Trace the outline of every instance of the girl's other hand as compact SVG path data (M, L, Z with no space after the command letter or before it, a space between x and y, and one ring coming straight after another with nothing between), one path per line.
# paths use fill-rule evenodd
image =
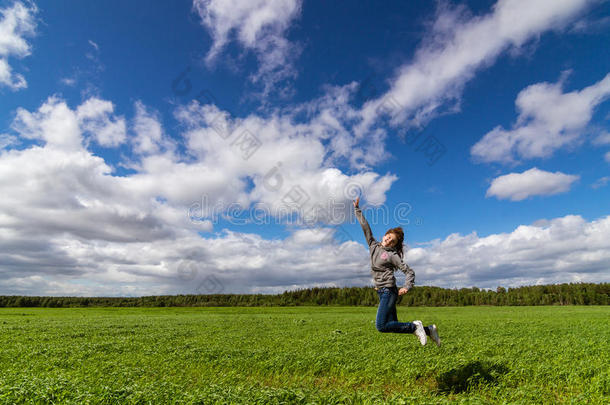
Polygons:
M399 295L402 295L408 292L408 290L407 289L403 287L404 288L401 288L398 292Z
M358 197L354 202L353 200L354 208L358 208L360 197Z

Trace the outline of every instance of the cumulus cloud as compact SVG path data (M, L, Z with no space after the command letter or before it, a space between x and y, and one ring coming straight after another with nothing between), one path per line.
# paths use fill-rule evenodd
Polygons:
M192 293L280 293L286 290L318 286L336 287L372 285L367 248L359 241L346 241L341 244L331 244L311 230L298 230L285 239L264 239L261 235L224 230L220 235L202 238L194 235L128 243L98 240L81 240L57 236L22 239L0 237L4 274L0 286L4 293L59 295L138 295ZM485 288L567 282L596 282L609 280L610 238L610 216L588 222L579 216L569 215L564 217L538 221L532 225L521 225L511 232L480 237L474 232L468 235L452 234L442 240L437 240L407 250L405 259L416 272L416 285L435 285L445 287L466 287L474 285ZM356 240L363 236L357 228ZM404 276L397 274L399 284Z
M16 0L12 5L0 10L0 86L5 86L12 90L18 90L27 87L27 82L23 75L13 72L11 67L8 62L9 57L23 58L31 54L31 46L25 39L35 34L36 25L35 16L38 10L36 6L32 3L25 4Z
M200 105L195 102L177 109L176 117L186 128L184 138L189 152L198 160L205 160L207 169L221 168L223 174L218 174L219 182L218 187L226 191L234 186L242 190L244 185L233 179L249 178L252 182L252 188L247 196L236 193L225 203L234 201L246 205L254 201L261 202L273 212L294 211L287 202L299 197L301 202L297 207L310 210L317 205L327 206L331 200L338 206L343 204L343 214L347 211L351 196L345 196L349 185L354 185L367 196L370 201L381 205L385 200L385 194L397 177L390 174L382 176L367 170L349 177L333 165L334 150L332 144L328 147L324 142L334 132L347 130L326 124L320 116L326 109L316 110L308 121L300 123L294 121L290 110L284 114L276 113L266 118L253 114L241 119L236 119L213 105ZM364 153L355 144L354 153Z
M10 127L22 138L40 140L44 141L49 148L56 147L65 150L76 150L80 148L82 139L76 113L69 108L64 101L52 95L36 112L30 112L22 108L17 109L16 116Z
M487 197L494 196L499 199L509 199L512 201L520 201L532 196L543 195L552 195L567 192L575 181L579 180L580 176L574 175L570 175L559 172L552 173L534 168L521 173L512 173L500 176L492 180L492 182L486 194Z
M43 140L49 147L55 147L65 150L76 150L82 148L83 133L94 139L98 144L108 147L117 146L125 140L126 134L126 124L124 119L113 115L114 107L111 102L95 98L90 98L75 111L71 110L61 98L53 96L48 98L38 111L32 113L22 108L17 109L16 117L11 126L22 138Z
M233 34L241 47L255 54L259 64L258 71L250 77L253 83L263 85L262 95L267 96L282 81L295 78L297 73L294 63L300 52L297 44L292 43L286 39L286 34L292 21L300 16L302 0L257 0L238 2L228 2L220 0L193 0L193 7L199 15L203 24L209 32L213 40L213 44L206 57L207 65L212 65L222 51L232 39ZM284 93L288 88L284 87Z
M180 264L189 259L206 264L201 274L227 270L232 278L245 278L244 269L254 265L252 277L269 277L265 265L293 253L288 246L274 258L266 258L255 250L271 250L277 243L253 235L225 231L225 236L201 238L199 232L212 232L219 219L213 210L220 206L221 218L235 225L237 215L227 208L238 203L245 213L256 204L265 219L286 223L291 214L301 215L315 208L310 225L319 222L309 233L328 246L339 229L328 227L328 234L319 230L344 221L354 193L364 192L370 204L382 204L396 176L365 171L351 175L324 164L329 151L323 141L327 130L314 119L310 124L295 123L289 116L275 115L265 118L252 115L238 121L212 105L201 106L196 102L176 109L176 116L181 124L184 153L179 152L174 141L164 131L157 113L137 100L125 143L123 129L120 137L106 127L114 128L126 119L115 117L112 102L92 97L73 109L61 98L52 95L35 111L18 109L11 127L16 135L6 134L7 145L16 141L33 140L22 149L0 150L0 188L5 196L0 202L0 258L4 292L48 294L141 294L184 290L193 286L180 278ZM354 270L359 264L325 251L319 244L299 253L290 276L281 276L265 285L253 283L257 289L308 281L338 279L322 275L326 264ZM131 147L138 161L128 163L133 173L118 176L113 166L88 150L89 139L110 146ZM260 144L253 154L241 143L243 134L255 136ZM240 249L242 245L249 258L217 255L218 251ZM300 270L313 263L321 264L317 273L306 274ZM365 281L366 275L352 276L346 271L344 282ZM363 246L347 242L349 249L360 250ZM334 204L332 217L325 211L329 203ZM297 230L303 230L302 222L290 223ZM259 218L252 215L243 223L251 223ZM232 133L222 133L221 128L230 128ZM282 267L292 265L284 260Z
M361 110L363 121L359 130L364 133L381 116L389 115L393 125L422 125L438 114L459 110L459 102L465 84L472 79L477 71L494 63L501 53L509 49L517 50L532 39L549 30L562 29L594 0L547 0L532 2L517 0L500 0L493 7L492 11L486 15L472 16L463 6L451 7L445 2L441 2L430 31L416 52L412 62L399 67L395 76L390 81L390 89L378 99L368 101Z
M151 110L144 105L141 101L136 101L135 106L136 114L134 119L133 128L136 135L132 140L133 150L136 154L156 154L164 150L173 150L175 146L169 137L165 136L160 119L159 113Z
M370 280L367 250L361 243L347 241L339 245L320 240L316 243L302 244L301 239L270 240L254 234L224 230L220 236L202 238L196 235L142 242L123 243L97 240L81 240L56 236L17 240L0 236L0 259L3 264L0 291L11 294L78 295L147 295L156 294L237 292L246 293L260 292L270 293L310 286L345 286L366 285Z
M610 96L610 73L600 81L586 88L566 93L563 92L564 79L554 83L539 83L529 86L520 92L516 100L516 106L519 113L516 124L511 130L506 130L498 126L488 133L471 148L471 154L477 161L488 162L514 163L520 158L526 159L551 156L555 151L565 146L572 145L579 141L591 119L595 108Z
M509 233L492 234L485 237L479 237L476 232L466 235L452 234L443 240L434 240L422 247L413 248L407 252L406 259L416 271L416 278L420 283L454 287L478 286L492 289L498 285L509 286L572 282L607 282L610 278L610 215L589 222L577 214L558 218L539 221L532 225L521 225Z
M0 201L0 274L0 290L6 294L85 295L134 295L230 292L274 293L303 287L371 285L368 256L358 224L346 221L339 227L325 217L317 227L289 227L290 235L284 239L268 239L256 234L224 229L212 235L218 220L204 210L196 220L190 217L193 200L210 197L196 208L207 208L223 202L248 204L259 202L269 207L279 206L296 184L306 193L307 206L328 202L330 196L348 206L353 192L363 192L370 204L382 204L395 176L366 171L350 176L324 164L323 126L298 124L281 115L264 118L253 115L238 121L212 105L189 104L176 110L188 156L162 146L141 155L133 174L116 176L112 166L86 149L87 132L80 124L80 118L111 110L101 100L87 101L72 109L60 98L51 97L35 112L18 111L15 126L20 137L37 139L41 143L0 152L0 187L4 196ZM596 281L608 279L610 217L588 222L577 216L568 216L517 228L514 232L479 238L476 234L451 236L407 251L407 261L416 270L418 285L434 284L448 287L514 285L541 282ZM156 145L165 145L167 136L153 110L136 101L132 139L148 133ZM232 144L245 129L262 141L259 149L245 160L242 149ZM282 162L281 170L266 178L272 165L278 164L271 156ZM126 143L136 148L141 144L135 141Z
M78 108L76 113L81 128L87 133L91 134L99 145L107 147L114 147L124 142L126 138L126 123L123 117L113 117L114 106L111 102L97 98L90 98Z

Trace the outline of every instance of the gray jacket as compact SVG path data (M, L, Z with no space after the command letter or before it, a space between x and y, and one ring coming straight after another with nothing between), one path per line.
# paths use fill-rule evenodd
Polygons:
M371 260L371 272L374 282L376 288L387 287L392 287L396 286L396 280L394 276L394 272L396 268L400 269L407 276L403 287L408 290L413 287L415 276L414 272L402 259L395 248L384 247L381 243L375 240L373 236L369 225L367 221L364 217L359 207L354 210L361 225L370 250Z

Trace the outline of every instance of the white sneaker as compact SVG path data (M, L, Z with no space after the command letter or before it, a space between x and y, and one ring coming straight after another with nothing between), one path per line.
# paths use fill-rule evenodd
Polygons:
M438 330L435 324L428 326L428 328L430 332L430 337L436 342L437 346L441 347L441 340L438 333Z
M414 333L418 338L420 342L422 345L426 345L427 341L427 337L422 323L420 320L416 320L412 322L416 327L416 329Z

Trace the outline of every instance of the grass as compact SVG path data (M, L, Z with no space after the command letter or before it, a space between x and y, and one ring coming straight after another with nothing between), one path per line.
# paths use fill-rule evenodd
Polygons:
M102 308L0 308L0 403L146 404L151 403L319 403L574 403L606 404L610 402L610 307L500 307L398 308L398 320L421 319L425 324L437 323L444 345L438 349L432 342L423 348L413 335L378 333L374 326L376 307Z

